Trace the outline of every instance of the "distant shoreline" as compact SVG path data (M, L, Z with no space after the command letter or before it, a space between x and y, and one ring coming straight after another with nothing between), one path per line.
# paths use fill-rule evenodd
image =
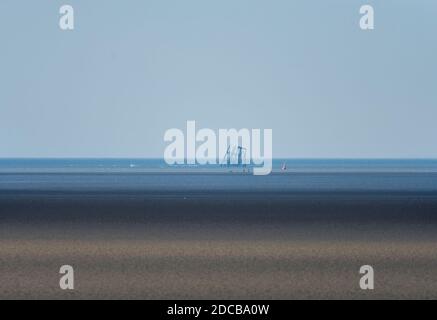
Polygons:
M184 174L245 174L252 173L254 165L241 166L235 165L228 166L219 164L197 165L167 165L163 159L128 159L104 158L106 159L90 158L39 159L11 158L7 159L3 158L0 162L0 174L40 174L47 174L51 173L60 174ZM287 174L310 173L318 174L329 173L437 173L437 160L433 159L273 159L273 174Z

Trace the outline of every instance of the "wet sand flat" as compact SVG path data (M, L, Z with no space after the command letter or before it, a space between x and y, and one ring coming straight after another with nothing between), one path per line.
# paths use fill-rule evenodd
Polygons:
M391 298L435 299L437 292L436 270L437 266L437 253L435 242L424 242L412 244L399 243L339 242L315 242L311 241L283 242L255 241L110 241L7 241L2 243L0 254L2 261L0 269L1 283L0 298L5 299L25 298L36 299L231 299L349 299ZM68 262L75 267L76 290L70 292L61 291L58 286L58 267ZM374 266L376 275L376 286L374 291L363 291L358 288L359 266L369 263Z
M4 187L0 195L0 299L437 299L437 197L433 190L396 192L392 190L372 191L360 190L314 192L254 190L237 192L201 190L180 191L176 188L171 192L136 189L87 190L77 189L49 190L24 188L11 191ZM59 268L63 265L73 265L75 272L75 291L59 290ZM370 264L375 270L375 291L362 291L359 287L359 267Z

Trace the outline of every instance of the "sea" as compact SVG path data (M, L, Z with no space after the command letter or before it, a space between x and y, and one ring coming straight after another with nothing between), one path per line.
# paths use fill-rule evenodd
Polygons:
M104 192L147 192L157 194L183 193L187 195L223 192L230 195L238 196L238 192L258 195L262 193L274 195L285 195L298 192L390 192L426 194L437 195L437 160L376 160L322 159L318 160L308 159L274 159L272 173L267 176L253 176L251 167L211 165L169 165L160 159L0 159L0 195L15 194L31 190L56 192L80 191L84 193L95 191Z
M84 173L91 172L112 173L121 172L125 173L146 172L162 173L171 172L187 172L194 173L199 172L244 173L253 169L254 165L241 166L235 165L230 166L218 164L201 165L197 164L191 165L185 164L169 165L163 159L151 158L143 159L133 158L38 158L2 158L0 162L0 173L66 173L71 172ZM273 172L280 172L284 173L291 172L437 172L437 159L273 159Z

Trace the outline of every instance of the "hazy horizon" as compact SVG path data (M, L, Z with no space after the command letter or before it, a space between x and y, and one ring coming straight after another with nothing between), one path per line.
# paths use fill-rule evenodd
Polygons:
M356 161L376 161L380 160L395 161L437 161L437 157L435 158L383 158L385 157L377 158L378 157L370 158L358 158L346 157L340 158L330 157L324 158L318 157L320 158L312 157L314 158L298 157L274 157L273 160L298 160L321 161L332 160L349 161L347 160ZM89 156L91 157L0 157L0 160L11 160L15 159L24 160L89 160L121 160L125 159L130 160L160 160L164 161L164 157L131 157L127 156L123 157L95 157ZM217 160L221 160L218 157ZM184 158L185 160L188 158Z

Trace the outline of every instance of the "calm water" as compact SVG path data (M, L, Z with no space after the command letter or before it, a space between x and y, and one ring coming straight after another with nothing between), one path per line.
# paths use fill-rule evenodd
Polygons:
M229 168L225 166L217 165L182 165L170 166L161 159L0 159L0 173L23 172L23 173L34 172L40 173L51 172L63 173L70 172L174 172L242 172L243 168L233 167ZM437 160L368 160L364 159L358 160L326 159L315 160L303 159L275 159L273 162L273 172L279 172L286 163L287 172L401 172L437 172Z
M27 192L61 192L76 191L85 193L95 191L112 192L150 192L163 194L183 192L190 193L230 192L234 191L275 193L280 194L292 192L412 192L437 194L437 161L429 160L278 160L274 161L274 173L268 176L254 176L248 173L243 174L241 169L216 166L196 167L188 167L184 166L170 167L160 160L118 159L107 159L27 160L0 160L0 193L4 195L9 194L18 194L22 191ZM281 171L283 162L287 162L287 171ZM235 173L228 173L231 169Z

